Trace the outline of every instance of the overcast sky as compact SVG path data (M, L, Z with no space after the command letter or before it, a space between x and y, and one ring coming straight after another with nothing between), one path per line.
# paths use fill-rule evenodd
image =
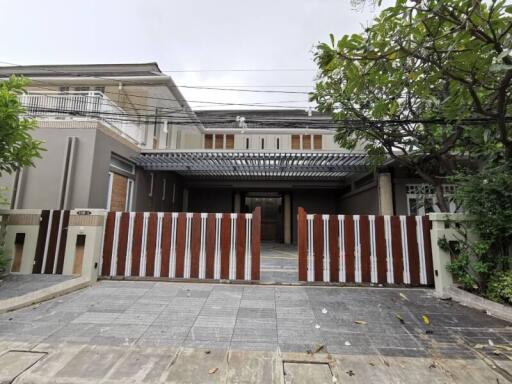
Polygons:
M0 30L2 37L0 61L24 65L37 64L114 63L157 62L163 71L204 71L169 73L178 85L201 86L248 86L252 89L310 91L314 83L315 69L312 50L316 42L329 40L329 32L338 37L344 34L358 32L369 23L376 11L370 8L355 11L347 0L115 0L0 0L2 19ZM234 92L187 89L181 88L187 100L274 105L305 107L309 104L305 95ZM302 71L272 71L264 72L206 71L227 69L297 69ZM212 106L190 101L192 107L202 109Z

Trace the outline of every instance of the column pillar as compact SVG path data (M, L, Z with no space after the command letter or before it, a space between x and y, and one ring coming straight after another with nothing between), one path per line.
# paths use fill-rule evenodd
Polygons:
M392 178L390 173L378 173L378 186L379 208L379 215L394 215L393 197Z
M284 243L287 244L291 244L292 240L292 236L291 215L292 217L291 210L291 198L290 193L286 193L284 196Z

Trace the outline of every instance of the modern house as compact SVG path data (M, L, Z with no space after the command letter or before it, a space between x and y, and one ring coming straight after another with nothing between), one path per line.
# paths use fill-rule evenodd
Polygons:
M45 151L32 168L23 169L12 175L3 175L0 182L6 188L11 208L67 209L80 208L103 208L120 211L250 212L257 206L262 207L262 239L287 243L295 242L297 208L302 207L312 213L381 214L409 214L424 213L425 207L417 202L427 200L432 207L435 203L433 194L417 177L402 169L390 166L373 173L365 166L366 154L361 150L349 151L339 148L334 139L335 129L329 117L305 110L216 110L193 112L171 77L161 72L156 63L142 64L29 66L0 68L0 78L22 75L31 79L31 84L21 98L29 116L37 119L37 128L32 134L44 142Z

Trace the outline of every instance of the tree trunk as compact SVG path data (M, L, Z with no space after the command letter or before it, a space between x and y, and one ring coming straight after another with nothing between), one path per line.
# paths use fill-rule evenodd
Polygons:
M437 200L437 204L441 212L448 212L450 211L449 204L444 193L443 187L442 184L436 184L435 187L435 192Z

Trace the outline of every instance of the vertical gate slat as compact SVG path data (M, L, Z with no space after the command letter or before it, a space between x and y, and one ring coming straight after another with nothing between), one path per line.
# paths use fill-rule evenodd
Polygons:
M52 214L52 223L49 229L50 231L49 242L47 246L47 256L44 273L48 274L52 274L55 260L55 254L57 246L57 242L59 233L59 229L61 216L61 210L54 210Z
M181 279L184 275L184 256L185 252L186 222L187 221L186 217L186 213L182 212L178 214L177 222L176 243L176 277Z
M330 282L339 282L339 239L338 232L339 228L337 215L329 215L329 246L330 264L329 262L330 270Z
M298 258L299 268L298 275L299 281L307 281L307 218L306 211L301 207L299 207L298 212L297 218L298 222Z
M139 276L140 270L140 262L142 247L142 240L144 217L144 212L137 212L134 219L133 238L132 248L131 271L131 276Z
M191 265L190 278L199 278L199 258L201 242L201 218L199 213L194 213L192 218L191 239Z
M220 275L221 279L229 279L229 257L230 253L231 225L231 221L230 214L223 213L221 221L221 262Z
M63 270L65 254L65 250L66 246L68 229L69 222L70 212L69 210L65 210L63 220L59 245L59 251L57 256L57 260L56 273L58 274L62 274Z
M214 277L215 248L215 241L216 223L215 214L211 213L207 215L206 232L206 279L213 279Z
M397 216L393 216L390 218L391 226L392 248L393 258L394 283L399 284L403 283L403 260L402 246L401 235L400 218Z
M128 242L128 238L129 222L130 216L129 212L123 212L121 216L119 228L118 242L117 259L117 263L116 276L123 276L125 272L126 260L126 255Z
M361 272L362 282L368 283L371 282L371 271L370 248L370 236L369 219L367 215L360 215L360 226L361 266Z
M313 222L314 222L313 236L314 238L314 281L323 281L323 236L324 236L322 215L315 213Z
M350 283L355 282L355 257L354 250L355 246L354 233L354 223L352 215L346 215L344 224L345 232L345 254L346 276L346 281Z
M257 207L253 212L252 226L251 233L251 253L252 257L251 266L251 280L260 280L260 252L261 230L261 208Z
M113 247L113 243L115 226L115 212L108 212L105 227L105 231L103 253L103 263L101 272L102 276L109 276L110 274L111 263Z
M423 233L425 252L425 261L427 281L428 286L434 284L434 276L432 256L430 229L431 224L428 216L424 216L422 219L423 223Z
M146 272L145 276L151 277L154 276L155 257L156 253L157 221L157 213L151 212L149 215L147 227L146 253Z
M406 219L407 229L409 264L411 284L416 286L420 284L420 277L419 258L418 245L417 240L416 221L414 216L407 216Z
M41 212L39 229L34 262L33 269L32 273L37 274L41 273L42 266L44 255L44 251L46 243L46 238L48 227L50 210L42 210Z
M386 242L385 237L384 216L376 216L375 223L376 248L377 270L377 277L378 283L382 284L387 282L387 265Z
M162 221L162 231L161 248L162 246L161 255L161 277L169 277L170 259L171 235L172 231L172 213L164 213Z
M236 238L236 278L240 280L244 280L245 264L246 235L245 226L246 228L246 219L245 214L237 214L236 231L237 231Z

